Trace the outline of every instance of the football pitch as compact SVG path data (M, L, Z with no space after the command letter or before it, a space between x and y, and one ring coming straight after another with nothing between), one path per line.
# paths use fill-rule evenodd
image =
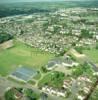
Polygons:
M31 47L20 42L16 41L15 40L14 47L12 47L12 48L1 51L0 52L0 74L4 76L8 75L9 74L13 71L17 69L16 68L20 65L26 66L39 69L41 66L45 66L49 60L53 58L55 55L53 54L47 53L49 52L44 52L36 48Z

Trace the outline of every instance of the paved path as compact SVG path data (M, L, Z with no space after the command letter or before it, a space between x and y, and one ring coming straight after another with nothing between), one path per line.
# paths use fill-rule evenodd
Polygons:
M4 96L4 94L7 88L10 87L16 87L25 88L29 88L33 90L37 93L41 93L41 90L37 89L35 86L28 84L20 84L16 82L8 80L6 77L1 77L0 75L0 97ZM50 95L48 95L48 99L46 100L64 100L60 97ZM1 99L0 98L0 100L1 100ZM2 100L3 100L3 99L2 98Z
M16 82L8 80L6 77L0 77L0 96L3 96L5 92L8 87L16 87L29 88L33 89L37 91L39 90L32 85L28 84L20 84Z

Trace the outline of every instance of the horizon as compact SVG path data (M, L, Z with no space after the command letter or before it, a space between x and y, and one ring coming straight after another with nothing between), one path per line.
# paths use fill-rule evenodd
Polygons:
M28 2L56 2L60 1L58 2L64 1L66 0L16 0L18 1L14 0L2 0L4 1L0 0L0 3L15 3Z
M86 1L84 0L16 0L18 1L14 0L2 0L4 1L0 0L0 3L20 3L24 2L22 3L27 2L58 2L71 1ZM85 0L88 1L98 1L96 0Z

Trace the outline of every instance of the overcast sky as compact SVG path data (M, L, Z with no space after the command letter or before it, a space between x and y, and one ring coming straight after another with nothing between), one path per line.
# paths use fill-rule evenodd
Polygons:
M44 1L66 1L64 0L0 0L0 2L31 2Z
M0 0L0 3L5 3L9 2L7 3L14 2L33 2L46 1L53 1L51 2L56 1L88 1L86 0Z

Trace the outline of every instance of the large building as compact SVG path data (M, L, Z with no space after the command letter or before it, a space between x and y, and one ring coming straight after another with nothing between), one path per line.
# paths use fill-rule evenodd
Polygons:
M17 68L15 72L14 72L10 75L8 76L19 81L25 82L25 83L32 79L33 77L37 75L37 71L34 69L29 68L25 67L21 67Z

